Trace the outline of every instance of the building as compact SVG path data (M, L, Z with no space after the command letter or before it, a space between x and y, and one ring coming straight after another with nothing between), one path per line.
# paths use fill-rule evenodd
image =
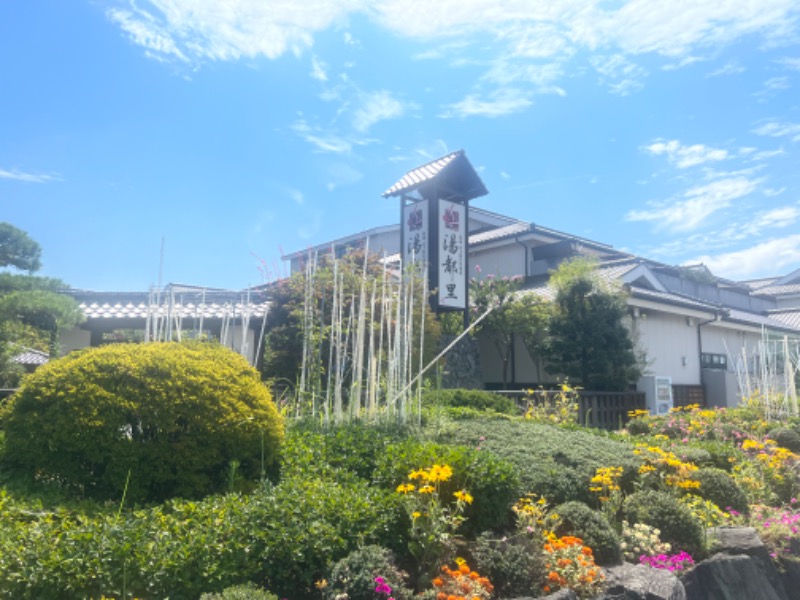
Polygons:
M687 267L668 265L617 250L608 245L480 209L469 208L469 271L476 277L522 275L525 279L524 291L553 299L555 294L549 286L548 273L565 260L578 256L590 256L597 260L601 277L624 286L628 292L629 326L646 361L646 376L638 384L643 390L656 378L669 378L673 400L679 405L697 402L715 406L735 406L754 384L756 375L769 367L770 376L780 378L786 374L782 361L787 351L796 359L800 353L800 269L786 276L740 283L716 277L703 266ZM344 253L350 248L370 248L391 264L400 265L400 225L372 229L285 256L296 273L305 259L315 253ZM519 339L514 346L509 387L524 388L555 381L550 374L540 371ZM502 377L502 363L488 341L479 337L483 380L487 387L499 388Z

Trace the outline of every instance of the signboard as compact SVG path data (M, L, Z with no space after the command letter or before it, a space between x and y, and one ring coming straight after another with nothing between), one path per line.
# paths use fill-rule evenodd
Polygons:
M403 242L402 255L402 263L404 267L418 261L424 265L428 260L428 237L429 233L428 200L423 200L418 202L404 206L402 212L402 238Z
M466 282L466 210L464 205L439 199L438 220L438 303L440 307L465 310L467 297Z

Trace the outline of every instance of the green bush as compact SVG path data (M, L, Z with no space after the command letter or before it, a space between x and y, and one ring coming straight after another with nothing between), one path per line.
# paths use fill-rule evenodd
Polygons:
M730 472L735 464L743 458L743 452L732 443L714 440L708 441L693 442L692 447L700 448L708 452L710 457L709 463L695 463L699 466L708 466L715 467Z
M376 577L382 577L392 590L391 596L397 600L409 600L413 595L413 591L406 586L407 574L399 570L395 564L393 555L389 549L380 546L370 545L354 551L336 563L333 567L328 578L328 586L325 590L325 599L334 600L343 594L347 595L348 600L375 600Z
M140 598L196 599L203 593L218 592L244 581L258 581L278 595L296 600L316 600L320 596L313 583L326 576L332 564L364 543L379 543L398 534L396 495L372 488L364 482L345 484L315 478L306 480L287 479L273 489L266 487L248 495L211 496L199 501L171 501L150 509L105 513L100 505L91 512L46 512L18 503L0 491L0 598L45 598L54 600L108 596L122 597L123 591Z
M474 447L480 446L483 452L487 451L511 463L519 474L520 486L518 495L533 492L543 496L553 505L572 500L590 503L593 499L589 489L590 479L595 475L597 467L618 466L624 467L621 482L624 491L631 491L641 462L633 453L633 449L628 442L621 442L594 432L579 430L567 431L558 427L521 420L510 421L500 420L472 420L458 422L457 426L446 432L445 440Z
M692 478L700 483L700 487L692 492L704 499L711 501L724 511L730 508L745 515L749 514L749 505L746 495L727 472L716 468L702 468L694 472Z
M282 455L282 473L307 474L310 469L336 477L341 477L343 473L354 475L368 481L372 479L380 457L385 453L387 446L405 439L409 435L404 427L380 425L356 422L324 429L315 424L303 422L288 428Z
M507 598L527 596L547 575L541 544L537 544L531 536L505 536L499 539L487 531L479 536L470 548L475 564L475 570L493 582L496 597Z
M520 411L513 400L505 396L484 390L464 389L442 389L426 391L423 395L423 405L436 405L450 407L470 408L479 411L492 411L498 413L510 415L519 415Z
M629 421L626 426L627 429L630 434L636 436L645 436L650 434L652 428L648 418L636 418Z
M251 583L228 587L219 593L205 593L200 596L200 600L278 600L277 596Z
M4 410L1 422L7 436L2 460L12 470L43 481L56 481L87 496L103 499L119 499L126 490L129 501L157 501L172 497L198 497L211 492L225 490L237 478L256 480L263 471L275 472L283 433L283 421L256 370L249 366L243 357L215 343L187 343L116 344L79 351L47 364L29 376Z
M571 535L581 538L586 546L592 548L597 564L604 565L615 564L621 562L622 556L620 541L619 537L609 523L604 514L592 509L584 503L572 501L557 506L553 510L562 520L555 533L560 536Z
M460 489L467 489L474 498L473 504L467 506L465 512L466 522L461 526L460 534L472 537L483 531L500 527L509 522L511 515L510 506L517 497L519 482L513 465L489 453L461 446L443 445L409 439L403 442L388 446L378 465L375 475L376 484L392 490L399 484L405 481L410 471L438 464L448 464L453 470L453 478L442 485L442 498L453 499L452 493Z
M690 553L696 560L704 555L704 532L702 524L693 516L690 510L679 501L677 497L667 492L650 490L636 492L627 497L623 505L623 517L631 524L642 523L661 530L661 541L669 543L672 547L673 552L684 550Z
M770 431L767 435L768 438L774 440L779 446L787 449L795 453L800 453L800 433L794 429L783 427L779 427Z

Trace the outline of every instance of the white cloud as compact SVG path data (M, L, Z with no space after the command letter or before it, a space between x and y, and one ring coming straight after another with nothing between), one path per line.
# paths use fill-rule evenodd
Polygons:
M385 90L361 94L361 105L354 113L352 119L354 128L360 132L365 132L374 125L383 120L398 118L405 114L406 108L404 104L392 96L391 93Z
M787 57L777 61L781 64L788 68L795 70L800 70L800 57Z
M755 190L760 180L753 180L742 177L735 178L722 179L703 185L693 187L685 192L682 199L669 204L662 203L649 209L629 211L625 217L627 221L642 222L652 222L660 229L665 228L677 231L688 231L696 229L700 226L712 215L730 206L733 200L747 196Z
M644 150L655 155L660 155L665 154L670 162L680 168L686 168L712 161L719 161L727 159L730 156L726 150L711 148L701 144L688 145L683 145L677 140L664 141L659 140L643 148Z
M785 186L780 188L766 188L763 193L767 197L774 197L778 196L786 191L787 189Z
M775 121L769 121L752 131L759 135L775 137L783 137L787 136L791 137L792 141L800 141L800 124L796 123L781 122Z
M744 279L755 276L773 275L780 272L786 268L796 266L800 261L800 233L780 238L774 238L757 244L748 248L720 254L699 256L686 263L693 263L702 262L712 270L715 274L732 279Z
M500 177L505 180L507 180L511 179L511 177L507 172L503 171L500 172Z
M612 93L624 96L643 87L641 80L647 73L644 69L633 63L621 54L608 56L599 55L591 57L590 62L602 77L603 81L607 82Z
M232 60L262 56L274 59L288 51L298 53L312 45L313 35L345 20L350 13L365 9L367 0L305 0L301 2L288 2L276 0L234 0L202 2L195 0L130 0L131 10L108 10L108 17L125 31L133 41L159 55L187 60L187 56L202 60ZM137 7L146 6L147 10Z
M457 117L463 118L472 116L499 117L524 111L531 106L532 102L526 93L519 89L499 89L491 94L485 101L472 93L459 102L446 106L442 116L446 118Z
M677 70L684 67L689 65L694 64L703 60L702 58L695 56L687 56L675 63L671 63L661 66L662 70L669 71Z
M770 151L759 151L752 155L751 159L754 160L767 160L767 159L786 154L784 150L782 148Z
M125 10L111 9L107 14L110 20L118 24L134 43L147 49L149 56L159 59L163 56L172 56L184 62L188 60L184 54L177 46L175 42L171 37L169 31L157 23L149 13L134 8L135 12Z
M301 119L291 127L302 139L316 147L318 151L332 153L349 153L352 149L353 144L349 141L336 135L323 133L317 128L313 128Z
M305 201L304 195L298 190L289 190L289 194L293 201L298 205L304 205Z
M729 62L720 68L707 74L706 73L706 78L716 77L721 76L738 74L744 72L746 69L735 62Z
M312 78L322 82L327 82L328 78L326 70L327 68L324 62L320 61L317 56L312 56L312 65L311 76Z
M17 170L7 170L0 168L0 179L7 179L31 183L45 183L59 181L64 181L59 175L40 174L36 174L24 172Z

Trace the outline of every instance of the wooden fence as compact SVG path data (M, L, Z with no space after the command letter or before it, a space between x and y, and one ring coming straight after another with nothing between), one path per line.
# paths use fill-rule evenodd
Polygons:
M579 412L579 423L583 425L610 430L622 429L629 420L629 411L646 409L645 393L636 391L618 392L599 392L582 390L578 392ZM526 391L496 391L513 399L521 409L526 408L524 398L528 397ZM549 396L559 393L537 390L536 395L539 401L544 401Z

